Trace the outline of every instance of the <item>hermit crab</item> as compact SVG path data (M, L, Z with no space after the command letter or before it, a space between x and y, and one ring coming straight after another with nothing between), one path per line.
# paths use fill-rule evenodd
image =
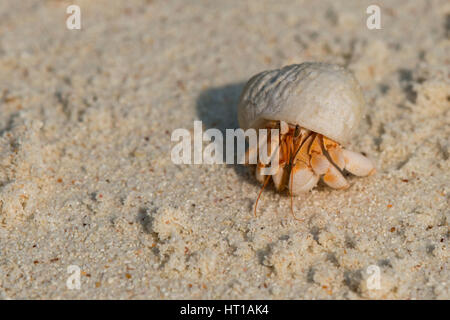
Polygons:
M326 185L336 189L348 188L349 184L343 174L344 170L358 176L367 176L376 172L371 160L359 153L342 148L351 138L364 114L365 104L361 88L351 72L342 67L332 64L313 62L307 62L286 66L280 69L261 72L251 78L243 89L238 106L238 120L242 129L278 128L280 138L274 143L267 134L267 150L270 155L277 153L279 159L277 170L270 175L261 174L262 169L267 166L257 156L256 177L263 185L255 205L255 211L261 193L271 178L276 189L280 191L287 188L291 196L291 210L292 208L292 196L308 191L315 187L321 177ZM257 152L258 147L247 149L247 158L253 153Z

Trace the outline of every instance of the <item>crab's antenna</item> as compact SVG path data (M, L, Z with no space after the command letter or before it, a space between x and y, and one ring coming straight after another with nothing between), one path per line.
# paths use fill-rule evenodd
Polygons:
M254 216L257 217L256 211L257 213L257 208L258 202L262 193L268 182L270 178L270 175L266 175L268 176L266 177L263 185L260 191L256 201L255 203L254 212Z
M290 184L289 191L290 195L291 209L291 213L294 218L295 218L295 217L293 209L293 196L292 192L293 178L293 167L291 167L290 176Z

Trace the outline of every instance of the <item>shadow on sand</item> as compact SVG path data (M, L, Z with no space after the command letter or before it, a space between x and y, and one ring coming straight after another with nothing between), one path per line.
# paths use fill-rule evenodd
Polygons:
M213 128L219 129L222 133L224 138L224 143L223 147L224 153L224 162L226 157L225 150L225 145L226 129L234 129L239 128L237 117L237 108L241 92L245 86L245 82L228 84L224 86L208 88L201 93L197 99L197 113L199 118L203 123L205 131L206 129ZM232 166L237 174L247 182L256 186L261 187L247 166L238 164L235 160L235 164L227 166ZM316 188L321 191L324 187L320 182ZM266 190L275 190L270 184Z
M226 156L225 150L226 136L226 129L234 129L239 128L237 116L237 108L240 95L245 85L245 82L239 82L222 86L209 88L201 92L201 93L197 99L197 115L202 122L205 130L212 128L218 129L222 132L224 139L223 143L224 161ZM232 166L237 174L249 183L259 186L248 167L240 164L227 165Z

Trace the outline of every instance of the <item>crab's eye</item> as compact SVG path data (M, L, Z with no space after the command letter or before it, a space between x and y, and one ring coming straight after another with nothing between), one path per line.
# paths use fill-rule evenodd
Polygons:
M298 138L300 136L301 130L300 131L301 127L298 125L296 125L294 132L294 138Z

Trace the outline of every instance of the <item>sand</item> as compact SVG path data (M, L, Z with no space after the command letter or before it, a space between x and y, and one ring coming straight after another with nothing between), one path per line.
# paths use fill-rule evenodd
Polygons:
M369 30L366 25L368 1L72 1L4 0L0 2L0 298L5 299L188 299L450 299L449 249L450 145L450 6L448 1L376 1L381 9L381 30ZM171 162L171 133L179 127L192 131L194 120L202 120L204 128L237 128L236 106L243 85L254 73L304 61L323 61L348 66L362 84L369 111L348 148L367 154L377 164L377 174L368 178L348 177L352 187L343 191L333 190L321 184L310 193L294 198L295 215L305 220L297 222L291 217L289 196L270 187L262 194L257 217L253 217L253 205L260 188L248 167L237 165L177 165ZM73 2L81 7L82 30L66 29L66 7ZM69 265L80 267L80 290L67 286Z

